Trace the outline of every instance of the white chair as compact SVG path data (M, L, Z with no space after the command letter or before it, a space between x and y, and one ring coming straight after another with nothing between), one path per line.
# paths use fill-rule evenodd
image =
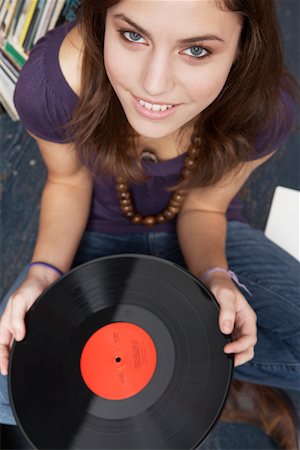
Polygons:
M265 235L271 240L299 261L300 261L300 192L292 189L280 186L277 186L275 190L270 209L265 229Z

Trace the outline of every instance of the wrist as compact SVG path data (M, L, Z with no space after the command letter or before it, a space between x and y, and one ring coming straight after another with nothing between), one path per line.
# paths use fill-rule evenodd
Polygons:
M57 280L64 273L58 268L48 263L40 261L35 261L28 264L28 275L37 278L48 285Z
M199 278L202 282L207 283L215 279L227 279L231 278L229 269L228 268L222 267L212 267L201 273L200 277Z
M224 284L228 286L228 285L232 283L232 281L228 275L224 273L220 272L216 272L207 277L204 279L201 277L199 277L200 281L204 284L210 289L213 289L216 285L220 284L224 285Z
M199 277L200 281L201 281L209 287L213 285L216 279L217 280L223 279L229 280L236 283L239 287L243 289L251 296L253 295L245 285L241 283L237 276L232 270L228 270L221 267L214 267L207 270Z
M213 284L216 280L231 280L231 278L228 274L221 272L216 272L204 278L203 277L199 277L200 281L207 285Z

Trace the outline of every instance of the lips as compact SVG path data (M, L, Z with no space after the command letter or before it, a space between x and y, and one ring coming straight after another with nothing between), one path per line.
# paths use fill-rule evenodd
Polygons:
M151 103L138 99L138 101L141 105L147 109L154 111L164 111L173 107L175 105L169 104L159 104Z
M133 96L133 100L135 108L139 114L148 119L155 120L160 120L168 117L175 113L180 105L175 105L166 103L166 104L160 102L154 103L141 99L137 97Z

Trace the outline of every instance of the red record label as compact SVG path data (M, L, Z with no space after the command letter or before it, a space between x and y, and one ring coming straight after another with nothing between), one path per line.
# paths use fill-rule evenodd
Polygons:
M122 400L133 396L141 391L150 381L155 371L157 362L157 353L153 340L145 330L134 324L126 322L116 322L105 326L96 331L87 341L81 353L80 366L81 374L85 383L92 392L101 397L111 400Z

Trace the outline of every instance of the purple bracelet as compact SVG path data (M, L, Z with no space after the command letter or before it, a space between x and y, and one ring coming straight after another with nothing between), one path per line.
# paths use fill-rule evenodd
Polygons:
M200 278L201 281L203 281L207 278L212 274L216 272L219 272L227 274L233 281L235 281L237 285L243 289L251 296L252 296L252 294L246 286L240 282L237 276L234 272L230 270L226 270L222 268L216 267L214 268L208 269Z
M32 268L30 267L37 265L41 265L53 270L61 276L64 274L62 271L53 265L42 261L37 261L29 263L28 268Z

